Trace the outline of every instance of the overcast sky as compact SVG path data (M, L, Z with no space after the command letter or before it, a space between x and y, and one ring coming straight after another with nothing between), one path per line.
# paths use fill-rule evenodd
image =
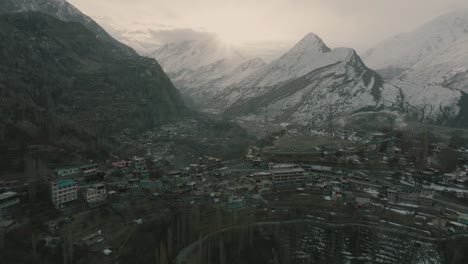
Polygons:
M398 33L411 30L439 15L462 8L468 10L468 0L68 0L86 14L90 16L112 33L117 38L140 48L150 49L162 43L205 37L214 33L223 39L232 43L247 46L253 49L283 49L293 44L309 32L317 34L331 47L350 47L362 51L381 41Z

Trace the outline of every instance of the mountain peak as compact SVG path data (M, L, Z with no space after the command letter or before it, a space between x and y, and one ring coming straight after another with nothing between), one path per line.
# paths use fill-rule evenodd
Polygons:
M309 33L299 41L290 51L297 52L311 51L319 53L325 53L330 51L332 50L328 47L326 45L322 40L322 39L315 34L313 33Z

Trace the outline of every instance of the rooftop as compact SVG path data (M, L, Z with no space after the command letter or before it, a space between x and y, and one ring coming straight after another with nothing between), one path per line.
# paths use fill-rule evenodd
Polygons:
M62 180L57 182L56 184L60 187L66 186L74 184L76 184L76 181L68 179L64 180Z
M16 196L17 194L18 193L14 192L8 191L10 192L5 192L0 194L0 200L6 199L12 197Z
M255 176L268 176L272 174L269 172L261 171L263 172L253 172L252 175Z

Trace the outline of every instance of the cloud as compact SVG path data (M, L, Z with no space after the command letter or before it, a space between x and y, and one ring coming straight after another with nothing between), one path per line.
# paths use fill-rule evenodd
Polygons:
M149 33L153 39L163 44L171 43L190 40L201 40L209 38L212 38L216 36L216 34L210 32L204 31L200 31L195 29L187 28L177 28L175 29L161 29L157 30L149 29Z
M387 38L399 33L411 30L444 13L468 7L468 1L463 0L307 0L151 0L67 0L101 24L112 24L105 28L112 32L118 39L128 43L138 42L146 47L184 40L196 40L208 37L214 33L230 43L243 44L255 42L287 43L291 46L309 32L317 33L330 47L350 47L362 51Z

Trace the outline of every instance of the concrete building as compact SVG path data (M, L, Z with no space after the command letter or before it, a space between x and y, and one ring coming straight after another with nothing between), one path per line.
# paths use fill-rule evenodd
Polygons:
M0 218L5 216L9 215L9 210L14 206L19 204L20 202L20 200L18 194L15 192L5 192L0 194Z
M293 164L275 164L270 166L269 171L271 175L273 184L277 187L303 184L305 177L305 171L299 165Z
M100 205L104 203L107 199L107 192L106 185L101 183L99 184L95 184L87 188L85 192L85 197L87 204L91 207L95 207Z
M79 176L81 173L81 171L79 167L66 167L62 168L58 168L54 170L53 171L54 176L62 178L72 177L75 176Z
M138 177L147 178L149 178L149 172L146 161L144 158L137 157L133 157L132 159L133 167L133 174Z
M220 159L212 157L206 156L202 156L204 157L199 158L199 164L200 166L205 165L207 170L210 171L221 168L225 167L229 164L228 163Z
M70 180L69 179L65 180L61 180L55 181L51 183L51 193L52 201L56 208L59 208L64 204L78 199L77 190L77 184L74 180Z
M94 175L98 173L99 165L95 163L90 163L92 164L87 164L79 166L73 166L58 168L53 171L54 176L58 178L76 179L82 177L84 177L88 175Z

